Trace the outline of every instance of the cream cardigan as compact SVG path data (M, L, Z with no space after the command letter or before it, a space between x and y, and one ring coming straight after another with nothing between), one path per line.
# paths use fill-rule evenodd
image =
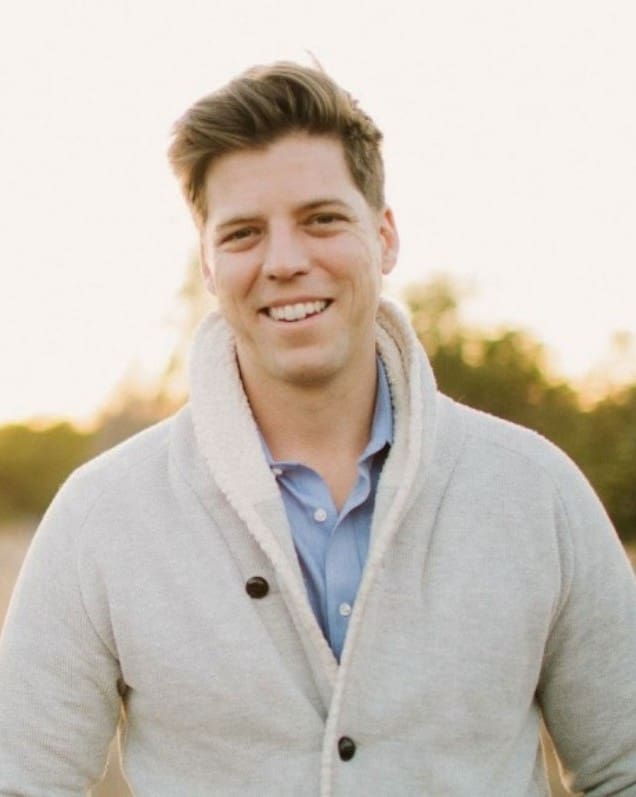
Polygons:
M0 796L79 797L100 777L108 744L119 722L125 771L136 797L208 797L212 795L312 795L330 797L405 795L529 797L548 794L537 732L543 714L575 789L594 795L636 795L636 600L632 572L606 516L585 480L567 458L536 434L466 408L438 394L427 362L402 312L384 300L379 314L378 347L386 366L394 404L395 439L378 487L369 554L339 667L309 607L278 488L262 456L257 432L238 376L231 334L219 316L211 316L199 330L193 352L191 404L177 415L103 455L74 474L51 505L30 550L11 605L0 649Z

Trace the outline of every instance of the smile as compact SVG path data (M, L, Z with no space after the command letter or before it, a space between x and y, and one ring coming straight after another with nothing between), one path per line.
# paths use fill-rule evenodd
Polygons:
M328 306L330 302L323 300L303 302L267 308L267 313L270 318L276 321L294 322L322 313Z

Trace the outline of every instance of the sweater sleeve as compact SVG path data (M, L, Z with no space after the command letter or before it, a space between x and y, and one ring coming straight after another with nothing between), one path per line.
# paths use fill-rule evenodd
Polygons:
M78 565L78 535L81 529L81 506L67 485L53 502L34 538L14 591L0 642L0 797L81 797L100 778L105 765L108 746L115 732L120 710L120 672L114 652L97 630L87 611L83 593L91 585L82 585Z
M601 504L581 474L570 470L562 490L557 522L560 533L562 569L562 600L550 634L538 693L546 723L557 749L569 789L596 797L611 795L636 796L636 591L633 573L621 545Z

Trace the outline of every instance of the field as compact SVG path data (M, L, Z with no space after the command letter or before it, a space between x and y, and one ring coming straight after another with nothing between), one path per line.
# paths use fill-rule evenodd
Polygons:
M34 524L22 523L7 527L0 527L0 627L3 621L15 579L31 538ZM113 745L106 775L101 784L93 789L92 797L129 797L130 793L123 779L118 766L115 745ZM553 797L566 797L569 793L561 786L549 740L545 739L546 749L549 766L550 783Z

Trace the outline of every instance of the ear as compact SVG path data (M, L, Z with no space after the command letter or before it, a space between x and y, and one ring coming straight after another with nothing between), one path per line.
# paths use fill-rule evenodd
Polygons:
M379 231L382 247L382 272L385 276L390 273L396 265L399 249L399 237L392 210L386 206L380 216L380 224Z
M205 247L202 237L201 236L199 246L199 256L201 272L206 286L208 290L212 295L216 295L216 291L213 271L206 256Z

